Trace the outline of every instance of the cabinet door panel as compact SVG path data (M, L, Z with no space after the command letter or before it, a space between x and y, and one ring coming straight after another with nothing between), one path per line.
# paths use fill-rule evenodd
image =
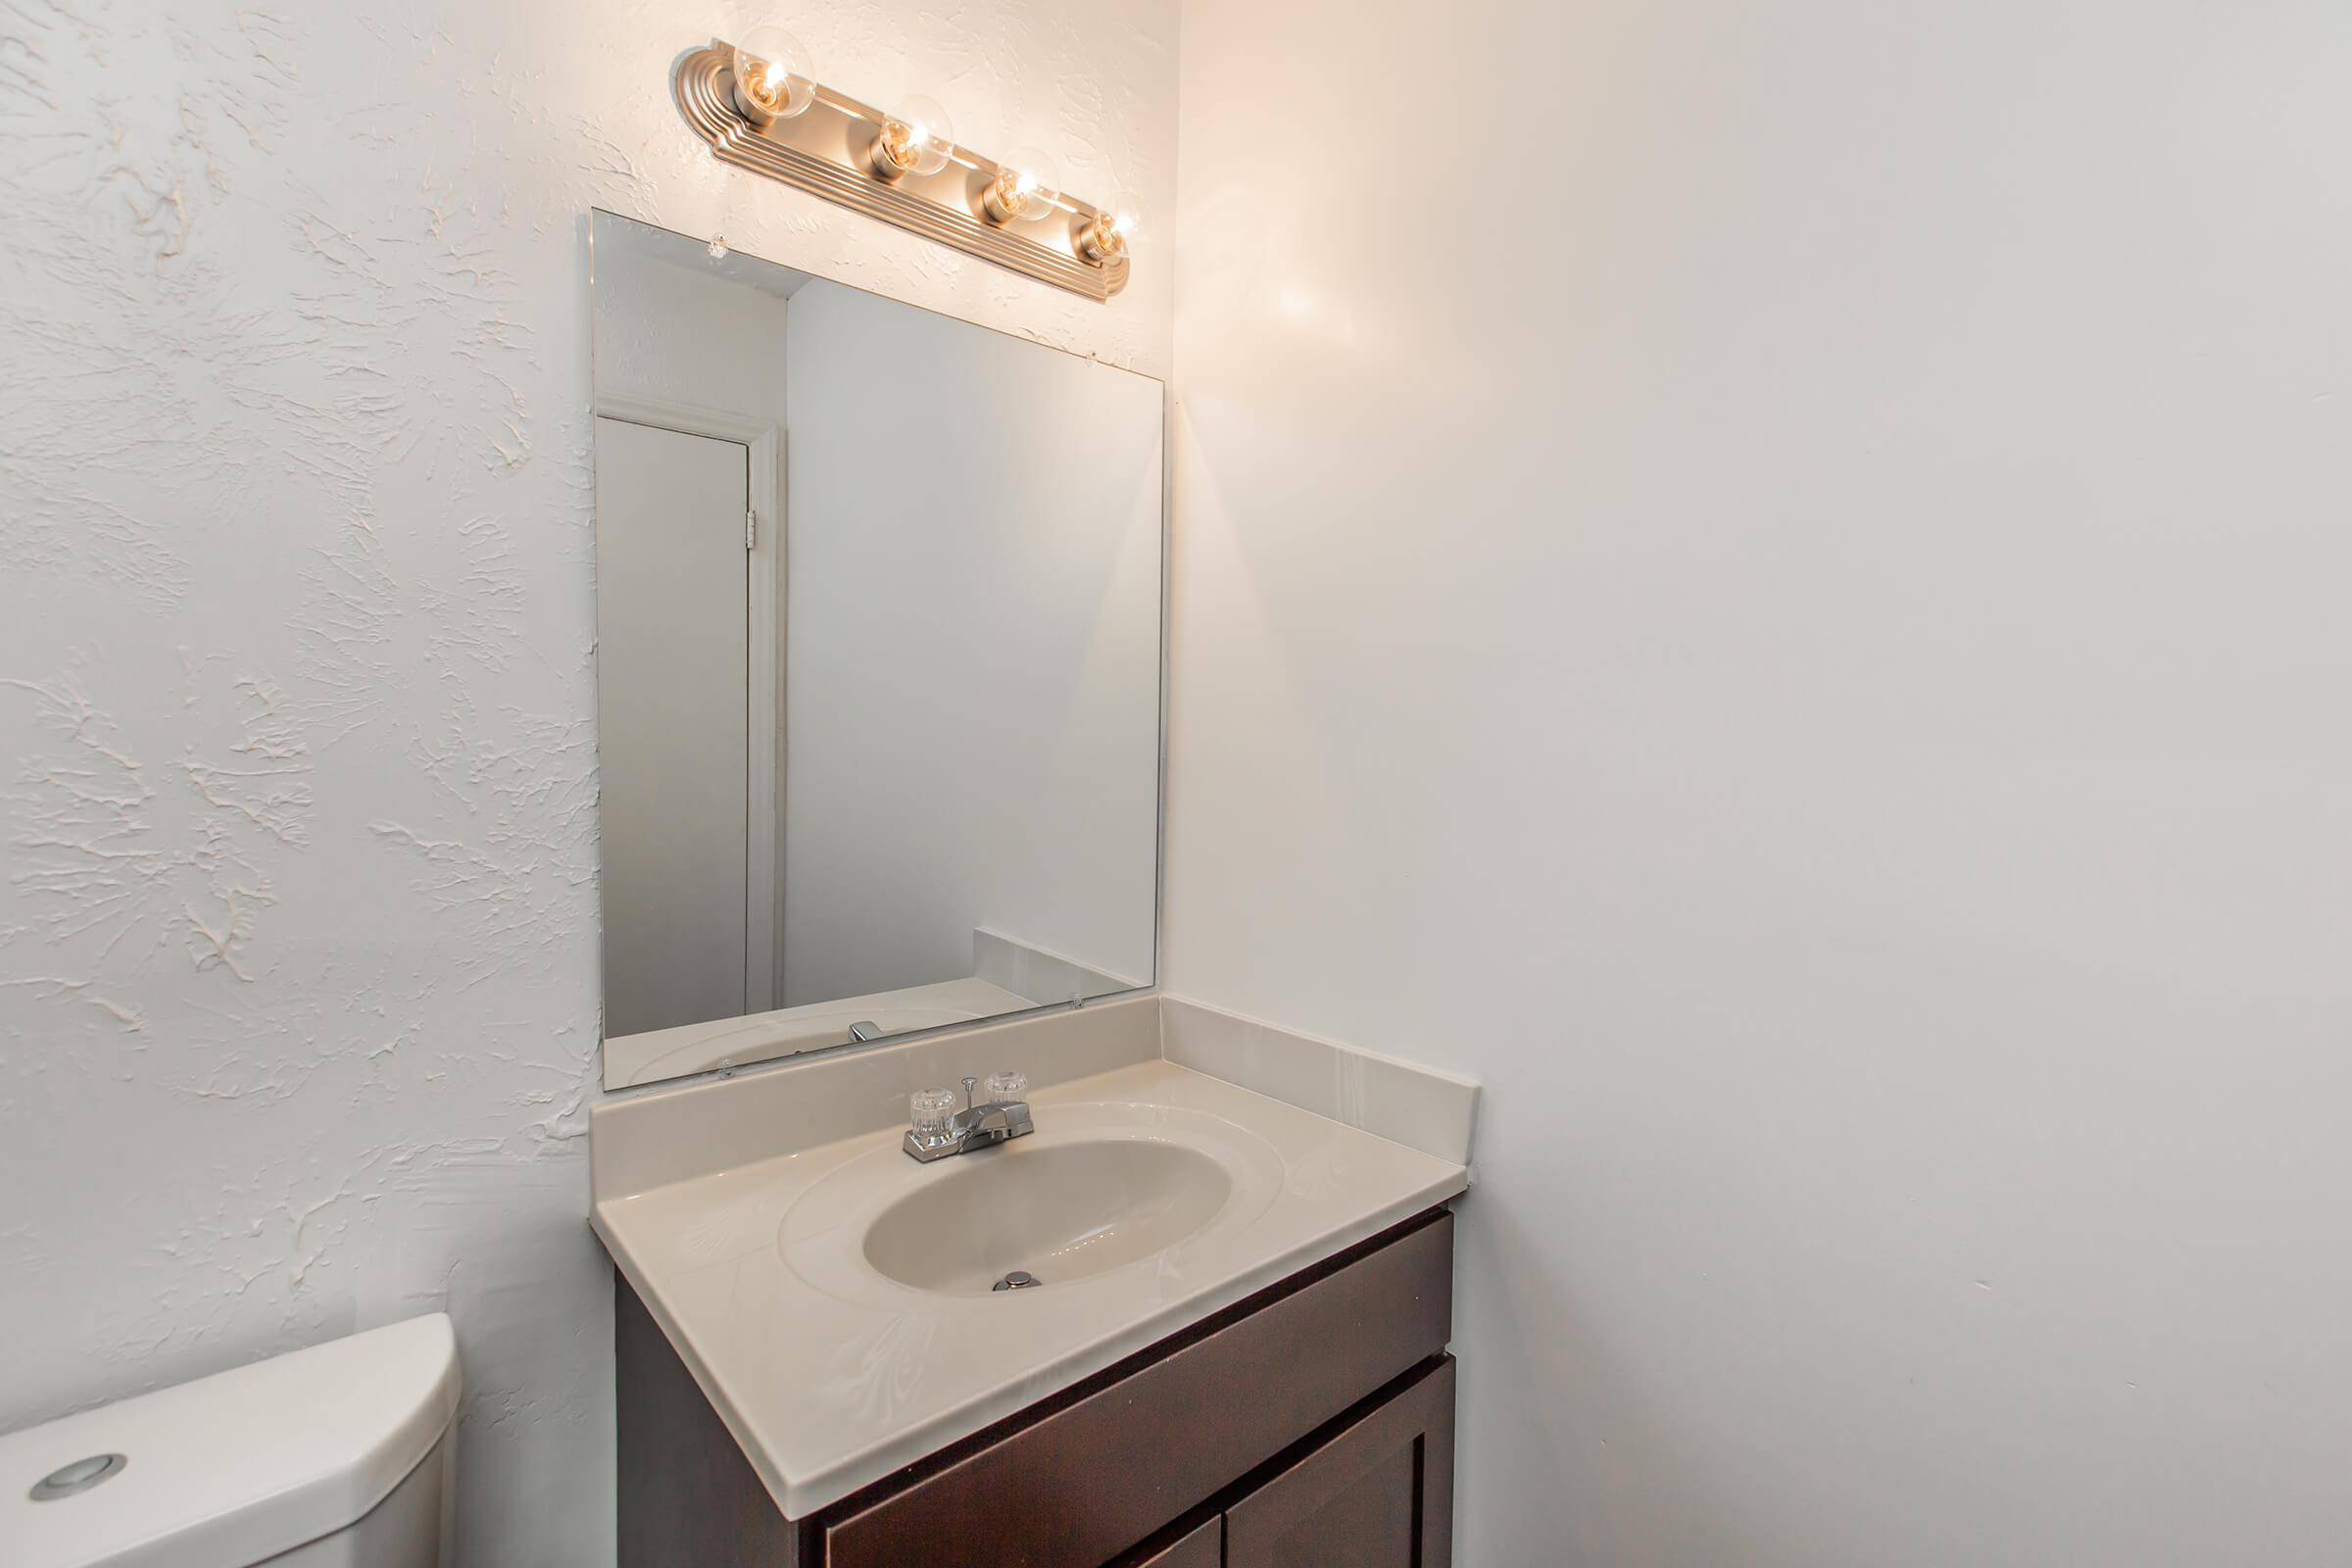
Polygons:
M1225 1568L1448 1568L1450 1558L1454 1373L1451 1356L1446 1359L1229 1509L1225 1517Z

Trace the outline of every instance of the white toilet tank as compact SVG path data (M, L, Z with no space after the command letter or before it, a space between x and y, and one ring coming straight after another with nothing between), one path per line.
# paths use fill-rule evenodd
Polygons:
M434 1313L0 1437L0 1565L19 1568L439 1568L452 1498L450 1473L459 1375L451 1321Z

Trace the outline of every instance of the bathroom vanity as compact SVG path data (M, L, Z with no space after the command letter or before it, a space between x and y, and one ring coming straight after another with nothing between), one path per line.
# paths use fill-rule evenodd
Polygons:
M1464 1188L1472 1086L1312 1041L1290 1063L1260 1025L1234 1082L1225 1055L1194 1046L1206 1010L1150 996L605 1102L593 1113L594 1225L616 1262L620 1560L625 1568L763 1564L892 1565L925 1561L921 1544L954 1541L956 1563L1036 1565L1431 1564L1448 1561L1453 1394L1450 1203ZM1002 1146L924 1163L904 1149L906 1088L1009 1063L1028 1074L1035 1132ZM1310 1109L1299 1085L1333 1085L1333 1099ZM1034 1288L996 1289L1018 1270Z
M1306 1270L799 1521L786 1519L625 1277L616 1281L620 1561L624 1568L749 1564L879 1568L930 1560L938 1543L956 1543L950 1561L971 1565L1107 1564L1185 1568L1349 1568L1449 1562L1454 1377L1450 1339L1451 1214L1439 1208Z

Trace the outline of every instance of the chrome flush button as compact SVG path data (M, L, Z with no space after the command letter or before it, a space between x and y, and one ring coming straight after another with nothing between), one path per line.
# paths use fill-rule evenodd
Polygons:
M68 1464L53 1472L30 1488L29 1496L34 1502L54 1500L80 1493L98 1485L121 1471L126 1464L126 1457L120 1453L106 1453L86 1457Z

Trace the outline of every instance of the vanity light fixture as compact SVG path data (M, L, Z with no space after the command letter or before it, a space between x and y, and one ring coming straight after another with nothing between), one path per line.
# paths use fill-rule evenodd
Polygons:
M1128 281L1133 221L1120 208L1093 206L1062 191L1054 161L1040 149L1025 149L998 162L956 144L944 109L927 99L907 96L884 111L817 83L806 49L783 29L764 25L747 32L739 43L721 41L688 52L676 65L673 83L683 117L719 158L1028 275L1100 301L1117 294Z

